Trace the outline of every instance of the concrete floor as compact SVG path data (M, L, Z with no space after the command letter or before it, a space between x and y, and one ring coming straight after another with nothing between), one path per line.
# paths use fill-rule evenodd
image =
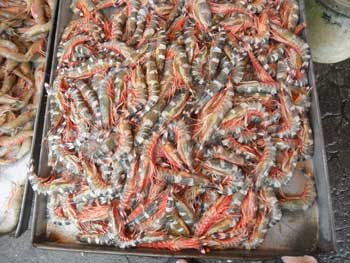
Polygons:
M319 93L328 160L331 188L335 218L338 252L319 256L320 263L345 263L350 262L350 225L349 221L350 205L350 184L348 180L350 175L350 84L350 59L344 62L330 65L316 65L317 88ZM111 262L116 263L139 263L143 262L154 263L167 263L172 261L165 258L155 258L133 257L87 254L47 251L32 249L30 242L30 232L28 231L17 240L10 236L0 237L0 263L30 262L41 263L87 263L100 262L107 263ZM205 263L221 261L205 261Z
M316 76L322 115L322 121L328 159L328 165L331 187L331 193L333 201L333 207L335 218L337 245L337 253L320 256L320 263L350 263L350 224L349 220L350 206L350 183L349 185L350 169L350 60L340 63L329 65L316 65Z

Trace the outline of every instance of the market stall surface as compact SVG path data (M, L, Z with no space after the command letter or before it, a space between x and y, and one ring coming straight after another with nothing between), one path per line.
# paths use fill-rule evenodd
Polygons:
M348 180L350 175L350 140L349 132L350 126L350 59L344 62L330 65L316 65L315 68L317 89L318 89L321 108L324 134L325 138L328 161L332 197L335 216L337 244L338 252L319 256L319 263L345 263L350 262L350 225L349 221L350 201L350 185ZM128 257L122 256L86 254L64 252L46 251L32 248L30 241L30 231L28 231L16 240L10 236L5 236L0 238L0 263L27 262L25 263L36 262L54 263L63 262L78 263L101 262L106 263L110 262L117 263L136 263L141 262L148 263L165 263L169 260L165 258ZM207 260L202 262L221 262L223 261Z

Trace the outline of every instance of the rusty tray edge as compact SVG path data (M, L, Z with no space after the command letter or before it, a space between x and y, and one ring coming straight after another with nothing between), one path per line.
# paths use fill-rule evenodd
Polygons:
M235 259L240 260L244 259L255 260L267 260L277 258L283 255L296 256L302 256L306 254L311 255L315 255L319 252L307 251L299 251L277 250L273 251L273 252L265 250L254 250L254 255L248 250L232 250L229 252L235 254L225 255L226 250L220 251L212 251L208 254L201 254L194 250L188 250L180 252L176 252L148 249L134 249L116 250L115 248L106 246L104 247L82 245L60 244L52 245L52 242L42 241L34 241L32 244L34 248L49 250L71 252L78 252L99 254L116 255L136 256L157 257L187 258L229 260Z
M321 123L319 103L318 99L313 64L311 60L310 62L308 73L310 84L313 88L311 98L312 102L311 113L310 111L315 145L315 154L314 158L316 185L318 193L317 198L319 210L319 235L317 245L314 250L302 250L298 251L282 250L254 250L250 251L244 250L230 250L228 255L226 255L228 251L213 251L209 254L203 255L195 251L190 250L174 253L167 251L158 250L132 249L123 250L111 247L107 247L79 244L65 244L50 242L43 240L41 236L36 234L37 230L38 214L41 205L39 196L35 193L32 235L32 245L37 248L51 250L82 252L104 254L145 256L182 257L187 258L244 259L261 260L275 258L284 255L289 255L293 256L308 254L316 254L335 250L335 237L333 213L329 189L329 184L328 173L322 128ZM300 18L301 22L305 22L305 11L304 0L299 0L300 8ZM59 40L58 37L58 28L56 31L56 37L53 54L55 54ZM57 29L60 25L60 16L58 16L57 22ZM39 165L43 157L41 156L36 160ZM60 4L58 8L58 14L62 10ZM303 38L308 39L306 31ZM51 71L50 81L52 81L53 73ZM55 61L53 60L51 65L55 66ZM47 121L47 116L45 113L45 124ZM48 109L48 104L45 108Z
M328 168L324 139L318 95L314 70L314 65L312 59L312 52L310 48L311 55L310 64L308 70L309 85L312 87L312 104L311 108L312 120L312 129L314 138L318 137L319 144L315 146L314 152L319 151L319 154L314 157L319 157L321 166L315 165L315 172L321 173L323 178L315 175L316 186L318 191L320 190L325 194L321 195L317 194L317 199L319 206L319 229L320 233L319 240L320 238L319 247L322 252L330 252L336 250L336 242L335 229L334 216L330 192L330 188ZM305 8L305 0L299 0L300 10L301 10L300 15L301 21L307 23ZM308 27L304 30L303 35L307 42L309 42Z

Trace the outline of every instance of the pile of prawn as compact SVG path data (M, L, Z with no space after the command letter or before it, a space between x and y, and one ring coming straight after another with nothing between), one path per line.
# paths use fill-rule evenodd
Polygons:
M204 253L212 249L242 248L255 249L263 242L268 229L281 220L283 209L294 211L309 209L316 195L311 167L313 147L312 134L307 114L310 105L307 69L310 56L308 46L299 35L305 25L299 25L299 7L296 0L217 1L197 0L122 0L118 1L74 0L70 6L75 15L63 32L57 55L58 63L55 80L48 88L50 108L50 129L46 137L49 150L48 162L52 169L48 177L42 178L34 174L32 166L30 180L35 191L49 196L48 211L49 219L59 225L73 224L78 230L77 241L104 245L113 245L120 248L137 247L175 250L196 249ZM291 195L283 190L297 170L305 177L304 190L299 194Z
M45 61L45 51L46 39L51 23L51 15L53 7L53 0L34 0L30 1L18 0L11 0L5 1L1 0L0 3L0 165L11 164L22 158L30 149L33 132L33 123L40 97L40 93L43 84Z

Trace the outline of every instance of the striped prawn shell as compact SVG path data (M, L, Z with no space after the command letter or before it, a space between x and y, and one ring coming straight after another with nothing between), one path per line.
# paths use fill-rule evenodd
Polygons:
M259 187L263 184L271 169L275 164L276 159L276 150L275 146L271 143L271 138L265 138L264 141L264 149L261 160L259 162L256 167L255 167L253 172L257 179L256 185Z
M257 56L257 58L260 63L264 69L269 75L273 76L274 72L274 71L268 63L268 59L266 55L261 55Z
M300 13L299 9L299 5L297 1L293 0L288 0L283 2L281 8L280 12L282 17L282 20L284 27L291 31L293 31L299 22L299 13Z
M163 100L159 100L157 104L149 111L144 115L142 119L139 127L137 131L136 131L134 144L137 145L142 145L151 135L152 129L155 124L156 123L160 116L162 111L166 105L166 104Z
M54 175L52 173L45 181L45 178L38 177L38 176L34 171L33 173L33 168L29 168L30 173L29 171L30 177L29 175L29 180L34 191L44 195L50 195L58 193L60 194L72 192L75 190L76 186L73 182L69 182L58 179L52 179Z
M192 82L191 67L189 63L189 59L186 53L186 51L183 45L177 44L174 48L175 57L174 62L176 69L180 75L185 85L190 88L192 87Z
M186 3L186 1L184 0L178 0L180 1L176 1L176 3L174 7L170 12L168 16L168 25L171 25L174 21L180 14L182 10Z
M236 226L237 222L238 222L238 218L233 217L231 216L232 217L227 217L219 221L208 229L207 235L217 239L219 239L223 237L225 237L224 239L230 238L226 235L230 234L225 232Z
M148 111L158 102L160 94L160 87L158 71L156 62L154 56L149 52L147 55L147 59L145 64L146 70L146 74L145 72L146 78L146 82L148 89L148 100L146 105L145 106L145 110Z
M172 235L177 236L184 236L189 237L190 235L190 230L189 228L181 216L179 216L179 214L177 210L173 210L172 214L170 215L169 215L167 224L169 229L169 233Z
M269 223L268 227L272 227L280 221L282 217L282 212L277 198L273 189L268 187L261 187L260 192L261 197L260 203L263 203L262 207L268 207L269 214L268 216L270 220Z
M113 132L112 132L102 141L97 149L93 154L94 157L98 160L103 158L107 156L111 156L116 148L117 147L116 140L116 134Z
M253 1L247 5L247 9L254 13L261 13L264 9L268 1L269 0L255 0L257 1Z
M116 72L114 68L112 68L108 73L107 75L95 75L93 81L93 85L96 92L99 103L100 108L101 118L103 128L108 129L110 128L112 120L112 110L113 106L111 97L110 96L110 92L114 92L113 87L115 80L116 76Z
M280 197L280 193L276 192L279 194L277 196L279 204L282 210L293 211L291 212L300 211L305 211L312 206L316 198L317 193L316 192L315 183L313 178L311 177L305 176L305 181L302 194L300 195L295 195L297 196L292 195L289 199L289 195ZM283 189L281 192L283 193Z
M245 73L247 64L247 60L243 59L240 59L235 65L232 71L231 79L234 84L238 84L243 81L243 80Z
M244 166L245 162L245 161L242 156L236 153L238 152L228 150L227 148L221 145L219 145L212 147L212 148L208 153L208 157L211 156L218 159L224 160L230 163L234 164L238 166Z
M73 102L79 113L79 116L81 116L81 119L91 125L94 120L94 116L91 111L82 94L78 88L72 87L67 91L70 95L71 99L72 97Z
M127 42L128 45L136 45L141 39L145 29L146 23L145 24L147 14L148 12L148 8L146 7L144 7L139 9L137 16L136 28L134 33L131 37Z
M78 242L79 241L85 243L91 244L102 245L112 245L114 241L113 239L110 239L106 233L91 234L87 233L81 233L77 235Z
M148 93L145 76L143 70L141 66L137 65L134 72L133 71L133 76L134 78L131 83L129 83L130 87L132 84L133 98L130 100L128 100L128 111L131 116L135 115L138 112L142 111L147 103L148 99Z
M109 50L113 52L112 54L116 53L122 55L124 58L126 63L136 63L138 59L140 56L141 49L137 50L136 50L132 47L129 46L125 43L121 41L115 40L110 40L110 41L100 44L100 48L104 50ZM146 44L145 47L147 47Z
M255 81L250 81L246 82L242 82L234 88L237 93L253 94L254 93L264 93L273 95L277 94L278 86L278 84L274 83L266 83Z
M175 201L175 206L177 210L180 217L184 220L185 224L189 226L190 227L194 224L195 220L194 214L192 210L186 203L186 202L178 198L176 198Z
M65 72L67 74L65 75L67 78L76 79L86 79L91 77L92 75L105 72L110 68L116 65L115 61L111 59L99 59L95 60L90 58L88 62L83 62L80 66L76 67L70 69Z
M279 188L286 185L289 182L293 175L297 162L297 158L298 154L296 150L289 150L290 154L287 155L287 158L283 158L282 164L281 164L277 162L275 163L278 164L277 172L276 173L278 174L270 173L270 174L266 179L266 183L276 188Z
M161 79L160 85L161 87L161 91L160 95L161 99L167 99L172 96L173 96L174 90L174 78L173 73L174 75L173 59L171 58L167 58L164 63L163 72L163 76Z
M145 42L150 40L153 38L157 31L159 23L159 18L152 13L151 12L151 17L149 22L143 33L143 36L141 42L137 45L139 46Z
M248 239L244 241L242 245L244 248L249 250L257 248L264 240L266 234L268 230L269 220L268 216L267 218L262 212L258 214L258 221L254 227L252 232L248 238Z
M161 73L163 72L166 58L167 41L166 38L166 32L164 29L160 29L157 34L157 41L156 45L155 56L158 72Z
M250 141L244 139L242 132L246 130L250 124L260 123L267 115L266 111L261 103L253 102L248 103L242 103L238 106L233 108L229 111L227 113L221 123L220 128L218 134L223 137L232 134L239 143L244 143ZM257 135L258 134L254 133L252 140L255 140ZM245 120L249 117L249 122Z
M160 147L161 149L161 151L164 156L170 164L170 165L178 168L179 169L185 169L185 168L181 159L177 152L177 151L174 145L170 142L166 141L163 138L163 142L164 141Z
M211 139L214 132L218 130L221 122L224 118L227 112L231 109L233 105L232 101L233 99L234 93L231 89L227 89L217 94L219 96L214 96L204 107L201 113L199 118L200 122L199 123L201 127L199 129L200 133L198 135L198 140L201 146L203 145Z
M211 27L212 21L212 16L210 8L207 0L197 0L193 1L193 14L195 18L195 19L201 26L203 28L206 30L207 30Z
M73 37L68 41L63 44L63 46L62 51L57 53L57 56L59 60L59 64L61 64L69 61L69 59L72 55L75 47L80 44L81 44L90 40L90 38L89 36L85 36L78 35Z
M193 59L192 66L192 74L194 82L196 83L200 86L205 86L205 79L207 74L205 65L207 61L208 51L208 49L205 45Z
M113 104L114 108L119 108L123 103L123 97L125 90L126 87L124 79L127 73L125 69L123 68L119 70L116 70L115 75L113 86Z
M224 88L227 80L232 70L232 65L229 60L225 57L224 57L221 62L221 70L217 77L213 80L211 82L201 94L199 94L199 98L195 101L195 103L197 110L194 112L197 113L207 104L210 99L222 89Z
M71 3L70 7L72 11L76 14L78 14L81 12L84 14L82 15L87 15L87 13L93 12L95 8L95 6L92 0L75 0Z
M308 61L310 57L310 50L308 45L305 41L288 30L273 24L271 24L271 26L272 34L278 38L279 42L289 45L293 46L303 59L303 65L305 68L308 64Z
M237 181L242 180L240 172L240 169L235 165L224 160L214 159L211 159L203 161L202 166L205 174L210 174L215 178L216 176L219 181L227 176L235 178Z
M58 193L53 193L48 196L48 200L47 209L48 219L52 221L55 225L59 225L62 226L71 224L71 220L70 220L69 216L63 208L62 202L64 202L64 195L56 194ZM61 214L59 214L55 211L59 210Z
M276 79L278 80L282 80L287 79L288 75L288 73L291 69L289 64L288 61L284 60L279 60L277 63L276 75Z
M184 40L185 48L187 55L187 56L189 63L193 63L192 62L194 55L195 49L197 42L194 31L193 23L194 22L190 20L192 19L188 19L185 24L184 29L184 37L183 35Z
M136 225L140 224L144 221L150 218L158 209L159 201L157 200L153 201L148 205L149 206L144 207L143 211L138 215L134 218L130 220L130 219L127 220L129 221L128 224L131 225Z
M267 62L270 63L275 63L279 60L281 59L285 52L286 48L287 47L283 44L277 44L275 48L271 50L271 51L267 56Z
M209 66L208 64L209 79L213 79L215 76L217 71L220 64L220 61L223 55L223 50L226 39L226 34L224 30L220 27L217 35L213 42L209 52L208 61Z
M282 82L280 83L281 88L279 94L278 92L280 102L281 104L281 110L284 115L283 122L284 120L284 125L281 125L275 136L280 138L289 137L294 137L298 133L301 128L301 119L298 113L297 109L295 105L294 106L291 99L291 95L288 91L286 85Z
M155 130L159 127L162 127L169 123L170 121L180 115L184 109L186 105L189 95L190 94L186 91L182 91L175 94L175 95L168 103L163 110L156 124Z
M310 122L307 116L303 115L301 119L302 121L302 126L301 133L302 137L303 145L299 151L301 155L302 155L305 160L310 159L314 152L314 143L312 135L312 130L310 124Z
M76 82L76 84L77 90L79 90L87 103L89 107L93 113L96 121L99 123L101 119L101 113L99 109L99 103L97 95L95 91L92 87L81 81Z
M105 181L99 168L96 167L95 164L90 163L86 162L83 162L84 172L87 181L92 191L96 196L103 195L111 195L113 192L113 185L107 181L108 182Z
M140 4L138 0L130 0L127 9L128 18L127 16L126 27L125 38L128 39L130 39L134 33L136 29L137 25L137 18L138 12L140 8Z
M94 54L90 47L83 44L79 44L74 48L74 52L72 57L72 61L76 61L80 60L87 59L94 56Z
M204 177L197 176L184 171L179 172L164 168L160 169L159 168L159 173L162 178L169 184L175 184L186 186L202 185L205 186L205 185L209 185L209 180Z
M122 117L119 121L118 125L119 129L117 134L118 138L119 146L118 144L118 149L116 153L119 158L128 158L128 156L132 154L133 149L134 145L134 138L131 125L128 120Z
M124 32L124 27L128 18L125 11L127 7L125 6L117 11L117 13L112 16L112 21L111 19L112 25L112 40L118 40L118 41L122 40L122 39Z
M188 168L192 170L193 168L193 143L191 135L191 129L189 125L184 119L181 119L174 123L175 127L174 128L176 131L176 136L177 150L182 161L186 164Z

